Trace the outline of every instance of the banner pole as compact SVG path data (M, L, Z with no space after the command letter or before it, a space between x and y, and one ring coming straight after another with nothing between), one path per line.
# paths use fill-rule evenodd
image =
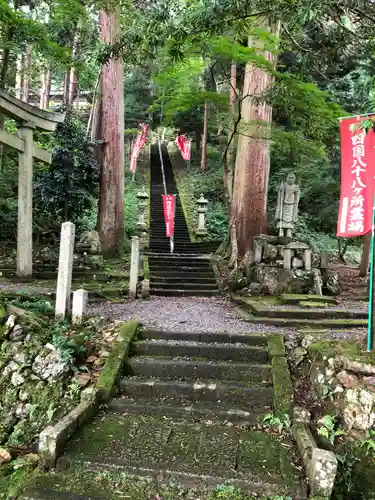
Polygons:
M367 347L367 351L370 352L373 346L373 331L374 327L373 322L374 298L374 260L375 246L374 242L375 230L375 195L374 193L373 211L372 220L371 239L370 262L369 293L368 318L368 326Z

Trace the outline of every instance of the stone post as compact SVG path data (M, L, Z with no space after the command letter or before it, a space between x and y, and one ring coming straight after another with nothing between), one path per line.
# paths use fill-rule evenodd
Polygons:
M198 227L196 233L196 235L201 236L207 235L207 231L205 227L205 220L206 206L208 202L204 197L202 193L201 195L197 202L198 206Z
M131 250L131 262L130 273L129 292L129 296L134 299L136 298L139 269L139 253L140 255L139 248L140 242L139 237L133 235L132 239Z
M85 289L81 289L74 291L73 295L72 314L72 320L73 324L80 324L87 312L87 307L88 293Z
M321 261L320 266L322 270L324 270L328 269L329 265L329 256L328 252L323 251L322 253L321 251Z
M310 271L311 271L312 266L311 259L311 253L312 253L310 249L305 249L304 252L304 264L305 270Z
M310 495L313 497L321 497L330 498L334 485L337 469L337 460L333 452L317 448L313 448L312 451L311 461L307 469L310 487Z
M284 269L290 270L291 269L292 253L292 249L286 248L284 248L283 251L283 265Z
M145 219L145 214L147 205L147 201L149 197L143 186L141 190L137 194L138 202L139 216L137 224L137 227L140 232L143 232L147 230L147 225Z
M24 151L19 154L18 194L18 214L17 237L17 275L21 277L32 276L32 260L33 256L32 233L32 212L33 208L32 191L33 169L33 159L34 151L33 132L36 125L32 122L25 122L21 127L19 132L24 142Z
M62 224L61 232L59 261L57 285L56 299L55 312L55 316L65 317L66 311L70 312L70 301L72 277L73 259L75 236L75 225L69 221Z

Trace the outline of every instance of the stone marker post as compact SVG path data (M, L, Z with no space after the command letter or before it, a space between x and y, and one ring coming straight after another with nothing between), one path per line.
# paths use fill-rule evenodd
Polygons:
M140 246L140 242L139 237L133 235L132 239L131 250L131 262L130 273L129 292L129 296L134 299L136 299L139 268Z
M196 233L196 235L201 236L203 236L207 234L207 230L205 226L205 214L207 209L206 206L208 202L204 197L202 193L200 197L197 201L198 207L198 227Z
M145 216L147 205L147 201L149 197L144 187L142 187L142 188L137 194L138 204L138 208L139 212L137 226L137 227L141 233L147 230L147 225L145 220Z
M80 324L87 312L87 308L88 292L82 288L78 290L74 291L73 295L72 316L72 320L73 324Z
M36 125L32 122L25 122L20 129L20 134L24 142L24 151L19 153L18 195L18 219L17 242L17 276L23 277L32 276L32 212L33 208L32 193L33 165L34 148L33 133Z
M70 312L70 301L72 277L73 259L75 236L75 225L69 221L62 224L61 232L59 261L57 285L56 299L55 312L55 316L65 317L66 311Z

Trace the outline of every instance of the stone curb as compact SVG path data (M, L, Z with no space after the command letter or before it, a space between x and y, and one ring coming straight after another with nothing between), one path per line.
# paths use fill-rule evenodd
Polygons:
M111 348L110 354L107 360L99 378L96 387L98 391L98 399L100 403L104 403L110 400L114 393L116 382L123 366L124 362L128 357L131 342L135 335L140 322L134 321L127 321L120 329L118 339Z
M77 406L54 425L48 426L39 434L38 450L41 460L41 465L46 468L51 468L55 467L57 459L69 439L77 429L92 418L96 413L100 404L106 402L112 397L117 379L121 371L124 362L128 356L130 344L136 333L139 323L135 321L130 321L123 324L120 328L118 339L112 347L108 358L97 383L95 387L87 391L82 393L82 400Z
M290 416L292 412L293 390L293 386L287 360L285 356L285 350L283 336L280 334L272 334L268 342L268 354L271 359L274 394L274 406L277 413L282 415L287 414Z
M337 460L333 452L321 449L317 445L309 427L310 417L310 412L303 408L293 407L293 421L292 432L297 444L297 446L305 466L310 490L310 497L319 497L330 498L333 490L337 469Z

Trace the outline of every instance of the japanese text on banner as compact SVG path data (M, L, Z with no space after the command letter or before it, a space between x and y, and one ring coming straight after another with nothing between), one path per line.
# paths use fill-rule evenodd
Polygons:
M341 144L341 181L340 204L337 232L337 236L352 237L364 235L371 230L372 220L372 214L375 180L375 135L372 129L367 132L361 128L361 117L355 117L341 120L340 126Z

